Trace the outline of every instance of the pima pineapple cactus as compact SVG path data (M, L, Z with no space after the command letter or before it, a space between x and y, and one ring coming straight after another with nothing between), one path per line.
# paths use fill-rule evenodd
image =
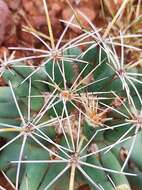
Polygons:
M20 50L33 51L39 54L14 60L14 54L8 57L5 54L1 66L1 75L8 84L4 87L0 87L0 135L3 143L0 148L0 170L14 189L19 190L56 190L77 190L83 185L88 185L90 190L130 190L134 184L142 189L142 178L141 174L142 166L141 156L142 138L141 134L142 122L142 91L141 82L142 75L141 68L136 64L125 63L126 50L132 49L135 51L140 51L139 47L135 47L125 44L125 34L121 33L116 39L111 38L103 38L100 32L88 19L82 12L79 13L90 23L91 30L83 29L83 34L62 45L62 40L73 20L74 16L67 23L64 31L56 44L54 43L50 30L50 36L52 40L51 47L39 36L34 32L30 32L45 46L45 50L33 48L13 48ZM41 63L37 66L29 66L26 61L31 59L42 58ZM134 37L130 35L126 38Z

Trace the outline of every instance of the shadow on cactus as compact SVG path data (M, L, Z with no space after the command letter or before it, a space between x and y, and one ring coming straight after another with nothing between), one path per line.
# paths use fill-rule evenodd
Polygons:
M142 90L141 83L142 73L137 64L125 64L125 51L132 48L136 51L140 51L139 48L125 44L125 38L140 37L136 35L125 35L122 31L116 39L111 37L103 39L102 35L83 13L79 12L86 20L92 29L88 30L78 26L83 33L74 39L70 40L66 43L61 43L70 26L75 18L73 15L69 21L63 21L67 25L56 44L54 40L46 4L44 0L45 10L48 22L49 33L51 41L51 46L35 31L27 30L44 45L46 50L32 48L20 47L10 48L17 50L24 50L38 53L38 55L33 55L14 60L14 52L8 59L4 53L4 58L1 62L1 75L7 83L7 86L0 88L0 136L4 139L4 143L0 148L0 169L12 188L18 190L53 190L57 189L68 190L77 190L83 185L87 185L92 190L131 190L132 185L135 184L141 188L142 166L139 150L142 145L141 139L142 117ZM33 59L44 58L38 66L29 66L25 61ZM117 48L122 49L117 53Z

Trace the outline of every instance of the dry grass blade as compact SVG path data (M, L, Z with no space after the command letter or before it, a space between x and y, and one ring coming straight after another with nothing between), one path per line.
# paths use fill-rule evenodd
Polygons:
M48 8L46 1L47 0L43 0L44 7L47 21L48 28L50 37L51 45L53 49L55 48L54 39L52 28L50 19L49 15Z
M103 38L106 38L113 26L124 10L126 6L129 1L130 0L124 0L121 6L112 20L108 25L103 36Z

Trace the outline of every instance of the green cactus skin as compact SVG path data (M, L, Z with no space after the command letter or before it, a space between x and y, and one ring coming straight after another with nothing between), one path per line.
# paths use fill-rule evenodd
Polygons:
M118 46L112 43L111 38L104 39L100 39L99 34L83 29L85 38L84 41L82 36L56 49L52 48L47 51L47 55L38 66L32 68L22 61L6 67L2 75L8 86L0 87L0 137L4 142L0 147L0 170L4 172L12 183L16 190L76 190L82 185L88 185L91 190L131 190L133 185L142 186L142 161L140 152L142 145L142 135L141 131L142 127L142 70L136 65L124 65L125 59L122 54L120 58L115 51ZM84 43L89 39L93 36L91 41L92 45L81 50L79 43ZM121 34L118 39L121 49L121 55L124 50ZM122 159L121 151L123 147L127 153L126 158ZM123 164L127 161L126 165Z
M102 155L101 156L101 161L103 166L107 168L113 169L114 170L119 171L121 170L121 166L118 161L116 157L115 157L111 151L107 152L106 154ZM121 187L127 187L127 189L130 189L128 181L126 177L124 176L126 175L110 174L112 178L112 179L116 185L116 188L121 189Z

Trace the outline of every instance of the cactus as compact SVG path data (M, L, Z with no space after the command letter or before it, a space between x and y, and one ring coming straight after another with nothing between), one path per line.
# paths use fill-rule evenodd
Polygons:
M17 190L22 190L26 189L33 190L76 190L83 185L87 185L92 190L131 190L133 184L141 188L141 175L142 165L140 149L142 145L141 138L142 114L142 72L138 65L125 64L125 50L131 48L136 51L140 51L139 47L135 47L125 44L125 35L121 32L116 41L112 38L102 37L100 31L96 29L84 14L80 13L86 20L90 24L91 30L83 29L83 34L71 40L65 44L61 45L62 40L71 23L75 17L73 16L67 24L63 33L55 46L51 29L49 33L51 38L51 47L39 36L34 32L29 31L45 45L46 50L35 49L31 48L16 48L14 49L38 52L41 55L14 59L13 54L8 58L4 57L1 67L1 75L7 84L5 87L0 87L0 136L5 143L0 147L0 169L13 188ZM37 67L30 66L25 62L30 59L35 59L40 57L44 59ZM121 48L120 58L116 51L117 46ZM134 35L128 37L140 37L140 35ZM80 47L85 44L85 49Z

